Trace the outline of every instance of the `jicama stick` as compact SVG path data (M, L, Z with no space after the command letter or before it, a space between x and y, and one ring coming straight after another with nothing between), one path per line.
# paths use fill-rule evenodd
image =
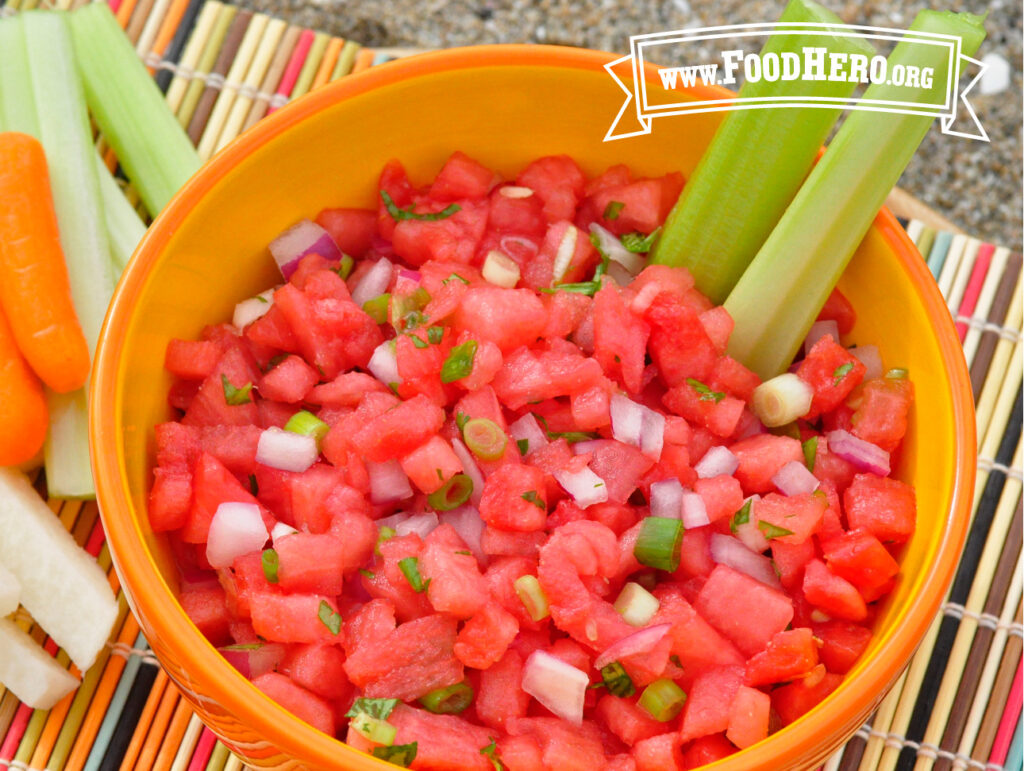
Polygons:
M804 181L842 109L802 108L736 110L727 114L669 216L652 254L653 262L687 267L693 274L698 288L717 304L723 301L761 247ZM745 82L738 97L773 99L789 97L846 99L853 93L856 83L830 79L812 80L801 79L768 81ZM821 28L812 28L806 34L769 37L760 55L802 54L804 47L826 48L825 61L831 54L872 56L872 47L856 37L826 36ZM790 0L779 22L797 25L804 23L842 24L841 18L812 0Z
M20 602L21 587L15 576L0 564L0 617L4 617L16 611Z
M773 231L724 304L736 322L728 352L766 379L785 369L886 198L932 124L934 117L877 112L857 111L850 114ZM899 66L931 67L935 73L933 89L877 84L868 88L863 99L917 101L945 90L948 67L949 48L903 42L888 57L888 72ZM981 16L921 10L910 29L914 31L960 36L963 55L974 55L985 36Z
M78 686L78 681L26 633L10 620L0 618L0 681L16 695L20 701L35 709L49 709Z

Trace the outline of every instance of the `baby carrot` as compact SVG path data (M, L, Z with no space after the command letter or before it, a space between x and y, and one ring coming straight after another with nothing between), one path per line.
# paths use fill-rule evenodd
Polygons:
M84 384L89 372L89 350L72 303L69 280L53 205L46 159L41 144L30 136L15 132L0 133L0 299L14 338L28 363L44 383L57 392L64 393L78 389Z
M4 314L0 310L0 466L16 465L32 459L41 447L46 437L48 422L48 412L41 384L20 353Z

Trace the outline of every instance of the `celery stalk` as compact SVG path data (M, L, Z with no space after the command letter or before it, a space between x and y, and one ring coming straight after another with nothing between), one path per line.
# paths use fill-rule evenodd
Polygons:
M68 19L89 106L106 140L117 154L120 164L139 193L149 213L155 217L201 164L196 150L168 107L163 97L105 3L90 3L69 14Z
M687 267L695 277L697 287L717 304L723 301L764 242L808 174L825 139L841 113L841 109L807 108L733 110L723 121L668 218L652 254L652 262ZM745 83L738 94L742 98L816 97L849 98L857 84L830 80L810 81L799 80L770 82L763 80ZM830 53L873 55L874 51L864 40L807 34L769 37L761 53L801 55L804 47L824 47ZM842 24L838 16L811 0L790 0L779 22L794 24L809 23Z
M0 129L7 131L16 131L34 136L38 136L38 126L28 67L28 61L22 25L16 17L0 19Z
M106 228L109 241L114 275L118 277L125 267L146 230L146 226L126 197L124 192L106 166L97 151L95 157Z
M822 158L724 304L736 322L728 352L766 379L779 373L789 364L819 311L884 202L933 122L933 117L858 111L849 115ZM899 99L903 101L923 101L924 94L945 93L949 49L902 42L889 56L888 72L898 64L935 68L935 86L930 90L874 84L865 91L864 99ZM910 30L960 36L964 55L974 55L984 38L983 18L969 13L920 11Z
M105 228L89 121L68 30L60 12L30 11L18 16L23 29L31 86L38 122L38 136L46 153L54 201L70 282L73 302L90 350L94 350L113 289L110 249ZM71 394L48 396L52 420L45 450L47 482L50 494L56 497L92 497L94 493L89 461L86 398L84 390Z

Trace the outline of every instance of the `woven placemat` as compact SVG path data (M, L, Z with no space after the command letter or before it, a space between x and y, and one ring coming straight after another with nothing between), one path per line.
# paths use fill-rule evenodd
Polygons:
M962 234L932 228L915 219L904 223L940 286L958 326L977 403L979 451L978 481L967 545L945 605L906 671L867 725L824 766L827 771L948 771L956 769L1021 771L1022 643L1022 459L1021 455L1022 329L1021 256ZM28 771L90 770L188 771L238 769L244 766L197 718L150 652L119 588L94 503L51 500L50 506L79 543L97 558L118 597L120 611L110 643L84 677L80 688L49 711L31 710L0 686L0 766ZM251 125L286 102L335 79L408 53L401 49L373 49L214 0L111 0L110 4L143 60L150 66L171 107L205 159ZM0 15L37 6L72 9L86 0L0 0ZM67 666L67 657L21 612L16 620Z

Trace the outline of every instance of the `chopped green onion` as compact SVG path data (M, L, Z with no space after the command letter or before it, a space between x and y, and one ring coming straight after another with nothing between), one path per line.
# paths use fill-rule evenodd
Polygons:
M734 534L738 532L739 526L746 524L750 521L750 516L753 500L748 498L743 505L732 517L730 521L730 531Z
M451 383L466 377L471 373L478 345L477 341L472 339L452 348L441 369L441 383Z
M630 626L642 627L647 625L657 612L660 606L660 601L644 588L635 582L626 582L613 605L615 609Z
M347 279L351 274L354 267L354 260L349 254L343 254L338 266L334 270L343 280Z
M496 740L492 737L489 745L480 749L480 753L488 757L492 764L494 771L507 771L506 767L497 752Z
M303 435L312 436L316 439L318 443L322 441L330 429L329 425L308 411L303 410L294 414L285 424L284 429L287 431Z
M156 216L199 167L200 159L193 145L165 101L161 93L106 4L87 4L67 16L90 109L103 135L115 152L128 177L136 188L151 215Z
M521 495L520 497L530 503L542 510L547 510L547 503L541 498L536 490L528 490ZM529 440L520 440L524 442Z
M620 239L624 248L631 253L646 253L650 251L654 243L660 234L662 229L659 227L647 235L640 233L628 233L624 235Z
M698 393L700 401L710 401L716 403L720 402L725 397L725 393L714 391L705 384L693 378L686 378L686 383Z
M438 326L433 326L428 328L427 333L428 341L432 344L438 345L443 341L444 329Z
M455 420L457 428L462 431L469 420L469 415L461 411L456 414Z
M666 220L665 231L651 256L653 262L687 267L694 276L698 288L717 305L725 299L785 211L814 163L819 150L842 111L818 105L802 108L739 110L728 113L689 179L679 200ZM768 102L779 98L848 99L857 83L829 79L769 81L764 78L746 82L739 91L739 98L761 98ZM808 29L805 33L770 36L760 54L783 58L787 54L803 57L804 48L827 48L826 61L831 53L873 55L872 47L857 38L826 34L828 30ZM810 0L791 0L780 17L780 23L843 24L839 16ZM761 313L769 294L764 291L761 302Z
M838 386L849 372L853 369L854 366L852 362L848 362L835 368L833 372L833 387Z
M763 382L754 390L751 404L753 411L765 426L772 428L786 425L807 414L810 409L814 393L813 388L793 373L784 373Z
M261 561L264 575L267 581L272 584L277 584L279 581L278 573L279 567L279 557L275 549L271 548L263 551Z
M384 760L389 763L403 767L409 767L416 757L418 746L418 742L413 742L408 744L389 746L374 747L370 753L375 757Z
M419 698L419 702L430 712L438 714L458 714L462 712L472 703L474 692L471 686L466 682L461 682L445 687L436 689Z
M394 742L397 732L397 728L386 721L364 713L359 713L351 718L350 727L365 738L379 745L391 746Z
M240 387L236 387L230 383L226 375L222 374L221 379L225 402L229 405L235 406L252 403L251 393L253 386L253 382L248 382L244 385Z
M520 577L514 581L514 587L517 594L524 605L530 618L537 622L549 616L550 611L548 599L536 576L528 574Z
M890 379L906 379L909 374L907 369L901 368L892 368L885 373L885 378Z
M758 521L758 528L760 529L767 539L772 539L795 534L793 531L775 525L769 522L761 520L763 521Z
M338 635L341 629L341 615L331 607L329 603L325 600L321 600L318 611L318 618L334 635Z
M819 162L815 166L724 304L736 323L727 351L765 379L786 369L874 218L932 124L933 116L883 112L853 111L845 120ZM941 101L948 87L948 47L905 42L898 44L887 60L887 72L900 67L931 68L935 74L929 89L873 83L865 92L862 99L921 103ZM959 37L961 55L973 56L984 38L983 16L922 10L909 30ZM773 110L775 114L797 111Z
M406 209L399 208L387 191L381 190L380 195L390 216L397 221L408 220L431 221L436 221L446 219L462 209L458 204L450 204L441 211L433 213L415 213L412 205Z
M683 524L680 519L657 517L645 517L634 548L634 555L641 564L670 572L674 572L679 566L681 546L684 532Z
M345 717L354 717L360 714L365 714L383 720L388 718L399 702L397 698L375 698L359 697L354 702L352 706L346 714Z
M465 423L462 428L465 441L470 450L480 459L488 461L495 461L500 459L504 454L508 438L499 426L492 420L485 418L475 418Z
M603 213L603 218L610 221L617 220L625 204L622 202L613 200L608 203Z
M428 496L428 504L436 511L448 511L459 507L469 499L474 489L473 481L468 475L459 473L455 475L439 489Z
M620 697L631 697L635 692L635 687L631 678L619 662L612 662L601 669L600 673L602 677L603 683L611 694Z
M637 704L659 722L668 722L677 716L681 710L686 700L686 694L673 680L662 678L651 683L645 688Z
M398 561L398 566L413 590L419 593L425 592L429 585L431 579L424 580L421 575L419 570L417 557L406 557Z
M363 311L367 313L377 324L385 324L388 320L388 313L391 296L389 293L385 293L365 302L362 307Z
M802 448L805 461L805 464L809 471L813 472L815 465L818 440L817 436L813 436L802 443Z

